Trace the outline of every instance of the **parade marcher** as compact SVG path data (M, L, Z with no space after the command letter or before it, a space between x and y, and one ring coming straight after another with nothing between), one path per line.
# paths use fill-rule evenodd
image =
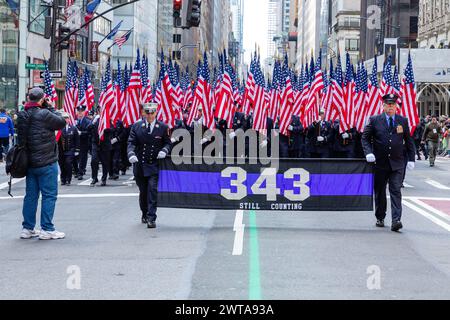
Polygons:
M123 166L121 166L121 148L122 142L128 140L128 135L122 121L118 119L115 124L111 131L111 143L112 149L110 159L111 163L110 164L110 175L109 179L114 180L118 180L121 168L123 169Z
M246 122L246 118L245 114L241 112L242 107L239 104L237 110L235 113L233 121L233 132L230 133L229 138L233 140L232 142L234 147L235 152L235 156L238 158L244 158L245 156L245 150L243 150L244 154L237 154L238 150L237 149L237 145L234 139L238 133L245 133L247 124Z
M430 123L426 126L422 138L422 143L427 145L429 159L430 167L434 167L439 145L439 137L440 139L441 128L437 120L437 116L433 116Z
M157 104L144 104L145 119L139 121L132 126L128 143L128 154L129 160L133 165L133 170L137 185L139 189L139 202L142 215L141 221L149 228L156 228L157 210L157 192L159 176L159 164L158 160L166 158L171 149L171 144L168 126L156 119L157 108Z
M330 158L330 148L332 144L333 134L333 130L330 122L325 121L325 115L324 111L320 111L320 120L315 122L309 126L307 136L308 139L307 148L310 158Z
M289 157L295 159L301 158L305 158L305 143L304 128L301 122L299 117L294 115L292 119L291 125L287 128L290 132L290 140L289 153Z
M80 144L80 148L79 155L76 160L77 160L77 166L78 180L83 180L83 176L86 174L86 170L88 158L88 154L90 147L90 131L89 129L91 125L91 121L86 115L86 106L78 106L77 109L77 115L76 128L78 129Z
M79 155L80 147L80 138L78 130L75 126L70 125L70 119L69 114L64 112L63 116L66 122L66 126L61 131L61 135L58 142L59 154L59 163L61 174L61 185L66 185L70 187L72 178L72 169L75 158Z
M342 133L340 131L340 121L336 120L333 127L334 136L333 153L333 157L336 158L350 159L355 158L355 149L356 129L354 128L346 131Z
M405 157L404 149L406 148L406 152L408 160L407 168L413 170L415 166L415 150L407 119L397 114L397 104L398 96L394 94L390 94L383 97L384 113L380 115L371 117L369 123L366 127L363 134L362 141L366 158L369 163L375 163L375 183L374 181L377 227L385 227L384 220L386 216L387 207L386 188L388 182L391 200L392 222L391 230L396 232L403 228L401 220L402 216L402 201L401 188L403 176Z
M416 128L413 135L413 139L415 144L416 150L417 160L422 160L421 157L420 152L422 144L421 145L424 129L425 131L425 124L423 120L421 120L419 125Z
M58 158L57 147L55 132L64 128L66 122L63 117L56 113L53 108L45 97L44 91L40 88L34 88L29 91L28 98L28 102L25 106L25 111L28 116L26 120L21 114L18 118L18 143L21 144L23 140L27 149L28 161L28 169L26 177L26 187L23 205L23 229L20 235L21 239L28 239L39 236L40 240L61 239L65 237L64 233L56 231L52 221L54 214L58 190L58 166L57 162ZM41 232L35 230L36 220L36 214L40 194L42 194L41 216Z
M91 187L95 186L99 182L98 177L99 165L101 162L102 168L101 186L106 186L107 177L110 170L110 161L112 147L111 144L111 129L105 129L103 138L104 139L100 140L99 133L99 121L100 117L98 114L94 119L91 125L92 149L91 167L92 171L92 178Z
M1 110L0 108L0 162L3 162L3 153L5 154L9 151L9 146L13 144L14 130L14 125L12 119L6 114L6 110L2 108Z

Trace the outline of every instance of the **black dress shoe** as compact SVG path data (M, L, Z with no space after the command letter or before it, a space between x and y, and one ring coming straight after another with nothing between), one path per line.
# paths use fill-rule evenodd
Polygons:
M98 183L98 179L94 179L94 181L93 179L90 185L92 187L93 187Z
M106 181L104 180L102 180L101 184L102 188L104 186L106 186Z
M82 181L83 180L83 176L81 175L79 175L78 178L79 181Z
M148 220L146 216L142 216L141 219L142 224L147 224L148 222Z
M61 182L61 186L65 186L66 184L66 182Z
M127 174L126 173L125 171L121 171L123 172L121 173L123 176Z
M397 232L403 228L403 226L401 222L400 221L397 221L393 222L393 223L391 227L391 231L396 232Z
M384 220L377 220L376 226L380 228L384 228L385 226Z
M113 181L114 179L116 182L119 178L119 176L118 175L114 175L112 178Z
M67 182L66 185L67 186L71 186L71 182Z
M152 229L156 228L156 222L154 221L148 221L147 223L147 227L148 229Z

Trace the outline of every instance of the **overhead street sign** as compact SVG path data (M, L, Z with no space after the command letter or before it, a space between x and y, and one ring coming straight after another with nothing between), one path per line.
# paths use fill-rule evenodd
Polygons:
M49 72L51 77L51 78L56 79L61 79L62 77L62 71L51 71ZM41 71L40 73L40 77L43 78L44 78L44 71Z
M38 64L30 63L26 63L25 66L26 69L37 70L45 70L45 64Z

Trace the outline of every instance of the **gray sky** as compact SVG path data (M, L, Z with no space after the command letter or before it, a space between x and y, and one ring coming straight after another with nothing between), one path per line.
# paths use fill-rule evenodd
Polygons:
M267 38L268 20L267 16L268 0L244 0L245 9L244 10L244 61L249 64L251 55L255 49L255 42L260 47L261 59L262 62L266 58L267 50Z

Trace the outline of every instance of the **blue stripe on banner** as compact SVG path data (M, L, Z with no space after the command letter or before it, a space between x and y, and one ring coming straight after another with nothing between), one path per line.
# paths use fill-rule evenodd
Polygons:
M222 189L231 189L232 192L236 192L236 188L230 187L230 178L222 178L221 173L215 172L199 172L171 171L163 170L160 173L159 186L159 192L168 193L214 194L220 195ZM307 184L310 188L310 196L372 196L373 192L373 174L310 174L310 180ZM294 194L299 194L300 190L293 187L294 179L285 179L282 174L277 174L277 187L280 188L283 195L286 190L294 190ZM244 183L247 187L249 195L253 194L251 188L260 176L260 174L248 174L246 182Z

